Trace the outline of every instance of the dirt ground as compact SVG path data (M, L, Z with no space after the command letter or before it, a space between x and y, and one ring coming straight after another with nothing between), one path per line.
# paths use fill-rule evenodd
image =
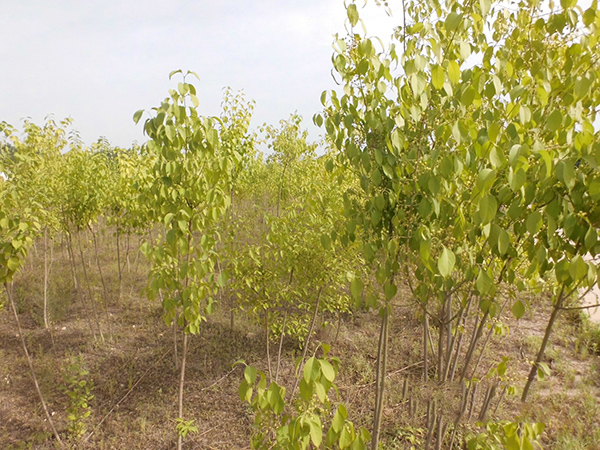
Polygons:
M128 449L163 450L175 448L179 372L174 362L173 329L165 325L158 300L152 303L142 295L145 279L143 266L126 277L120 299L113 288L107 310L109 314L100 321L106 339L95 338L82 305L68 288L68 266L58 253L51 290L55 299L51 328L44 330L40 308L41 275L34 260L15 282L14 290L23 334L44 396L59 434L74 449ZM600 449L600 359L588 349L578 329L581 325L572 315L564 314L550 342L546 357L553 375L535 383L529 402L522 404L518 396L543 335L547 306L537 306L520 320L505 319L502 333L490 335L490 350L482 360L476 375L481 387L474 396L473 414L465 429L477 430L477 414L488 386L495 378L486 375L508 354L508 371L485 419L544 422L548 425L542 440L546 448ZM253 420L251 409L239 400L238 389L244 366L235 362L243 361L267 372L263 331L239 313L231 329L229 309L225 303L190 341L185 388L185 417L194 419L199 432L189 434L183 443L186 449L248 449ZM424 439L427 401L435 395L448 405L448 415L457 407L453 403L461 389L457 384L441 388L434 380L424 383L421 350L422 326L400 294L391 322L386 404L383 421L383 448L401 449L420 448ZM47 422L33 384L10 307L6 304L0 315L0 449L58 449ZM339 334L335 324L319 330L315 341L332 344L332 354L343 361L338 378L339 400L344 402L355 425L371 427L379 319L374 312L358 312L341 320ZM81 377L91 389L90 416L83 421L85 429L79 439L69 438L67 410L72 403L67 393L66 370L73 362L90 373ZM285 386L293 385L295 361L300 354L298 343L285 341L280 379ZM515 395L503 387L516 386ZM534 305L544 305L545 301L529 301Z

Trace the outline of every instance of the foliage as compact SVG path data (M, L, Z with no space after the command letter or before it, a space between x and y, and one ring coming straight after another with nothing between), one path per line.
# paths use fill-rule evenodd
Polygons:
M145 146L154 159L151 188L143 194L141 201L150 206L151 217L166 228L166 235L155 243L145 243L141 250L152 262L149 285L149 293L153 298L161 290L165 292L163 303L165 321L168 325L175 320L189 333L196 334L205 316L214 310L216 290L225 283L225 276L215 274L218 257L216 250L219 234L215 228L230 205L229 189L234 168L241 156L232 148L221 144L218 125L222 132L236 124L225 125L217 118L201 118L196 111L198 104L195 87L185 81L178 86L178 91L170 90L170 97L154 110L156 115L145 122L144 131L151 139ZM138 111L134 117L136 121L141 117L142 111Z
M181 418L176 419L177 423L176 430L178 434L184 438L190 433L198 433L198 428L194 424L194 420L187 421Z
M86 423L91 414L91 409L90 402L95 398L92 393L93 385L89 380L89 373L84 367L83 361L79 358L73 358L63 374L65 385L63 389L68 396L70 400L69 406L67 408L68 432L71 439L76 441L85 433L87 428Z
M319 312L326 311L336 315L349 310L350 300L346 292L347 276L358 265L355 248L340 245L337 232L343 220L341 197L343 186L335 177L324 170L323 159L315 156L314 147L305 143L306 133L300 131L300 118L294 117L289 121L283 121L280 130L270 129L273 153L254 179L253 193L259 192L266 197L264 204L275 206L275 211L265 211L257 218L250 213L236 219L236 230L227 253L231 254L231 288L239 300L241 307L247 311L259 322L264 322L266 318L275 338L283 332L303 342L306 338L310 322L316 307Z
M486 431L477 435L471 434L467 436L467 448L470 450L521 450L537 448L542 448L538 440L545 428L544 424L538 423L534 424L506 422L490 422L485 425Z
M39 202L39 197L29 197L30 193L35 191L37 169L44 171L39 165L41 160L36 156L37 148L22 143L14 134L15 129L3 121L0 125L0 131L12 142L12 146L1 146L0 151L0 172L6 176L8 180L0 182L0 283L4 284L11 282L16 271L20 268L35 237L40 228L39 218L42 207Z
M344 93L326 92L321 98L326 111L313 119L318 126L324 125L329 142L338 151L330 165L349 169L360 182L360 190L348 190L345 195L347 230L359 229L360 233L347 232L348 240L361 239L365 259L370 263L387 301L380 310L383 318L380 354L385 372L387 314L401 277L409 287L424 317L424 336L428 336L428 315L438 328L438 380L452 379L459 352L451 359L462 323L469 313L481 318L462 362L461 380L465 378L486 321L499 315L503 307L497 300L497 287L504 280L522 290L530 283L548 282L554 289L554 310L522 396L524 401L536 373L546 372L542 358L555 318L573 289L595 285L597 277L596 265L583 257L598 254L600 145L593 123L598 116L599 64L594 50L599 36L597 4L579 16L573 2L562 2L559 10L539 0L492 4L488 2L406 2L404 26L397 29L395 42L387 48L353 28L361 21L356 4L348 4L349 37L335 40L333 64ZM512 293L512 312L518 319L524 315L526 305ZM377 385L375 429L379 420L378 410L383 385ZM427 341L424 337L425 378L427 374ZM359 296L363 285L356 280L354 294Z
M370 436L367 430L363 429L356 431L352 423L347 419L348 413L343 403L338 405L336 412L332 415L332 406L329 397L330 390L335 388L334 380L337 375L339 361L335 358L316 358L312 356L305 364L300 384L299 396L291 400L294 405L294 412L287 412L288 406L285 401L286 389L272 381L267 389L266 375L250 366L246 367L239 391L240 398L250 405L255 414L254 431L251 441L252 449L298 449L315 448L338 449L365 449Z

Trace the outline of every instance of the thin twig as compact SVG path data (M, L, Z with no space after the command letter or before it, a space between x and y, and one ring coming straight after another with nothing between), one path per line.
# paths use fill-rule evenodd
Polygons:
M420 361L415 363L414 363L397 370L390 372L386 375L386 378L390 378L392 375L396 375L412 368L420 365L424 363L424 361ZM356 385L352 387L360 388L358 389L363 388L371 386L376 383L374 381L366 384ZM344 387L339 387L339 389L344 389Z
M210 385L204 388L200 389L201 392L209 389L221 382L221 381L227 377L233 372L235 371L238 366L237 365L234 367L228 372L216 381Z

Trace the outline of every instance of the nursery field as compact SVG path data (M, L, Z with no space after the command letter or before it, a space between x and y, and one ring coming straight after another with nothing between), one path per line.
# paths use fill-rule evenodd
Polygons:
M179 378L174 351L174 337L181 348L182 335L164 324L161 304L142 295L150 266L137 251L138 239L130 239L129 261L123 261L121 293L119 298L119 275L115 259L114 229L108 228L99 234L100 258L109 293L108 309L112 332L105 336L106 342L95 339L73 287L65 241L49 241L53 253L48 288L50 328L44 328L43 313L44 260L43 241L37 242L12 287L23 333L32 359L37 379L58 432L71 447L86 449L166 449L175 446ZM547 424L540 440L545 449L597 449L600 412L600 330L577 313L562 316L550 342L546 360L553 373L537 384L528 403L521 403L517 395L506 392L510 384L520 389L543 336L545 323L536 318L549 312L549 297L542 293L527 299L540 306L520 319L506 318L505 333L490 336L489 352L482 360L477 371L478 389L465 412L462 435L480 432L477 422L505 420ZM250 437L255 431L253 410L239 398L238 390L245 370L241 360L268 374L264 328L251 321L243 311L230 312L235 303L225 297L198 335L190 339L185 384L185 415L194 419L198 432L187 435L183 448L214 449L250 448ZM430 396L451 404L459 394L457 384L446 386L441 392L433 369L430 382L423 382L422 325L411 304L409 293L402 291L394 302L394 315L391 321L386 403L383 411L382 438L383 448L399 449L424 448L427 432L427 407ZM310 353L326 342L332 346L330 354L341 360L336 384L339 393L331 395L333 408L342 401L355 425L369 428L373 418L373 394L379 323L377 315L360 310L342 315L340 321L326 312L318 319ZM51 449L57 446L37 397L10 308L0 314L0 441L5 449ZM302 345L296 338L283 341L278 382L291 389L295 380L295 362L302 353ZM498 362L496 355L511 355L507 376L500 383L485 415L480 419L487 388L499 382L484 375ZM85 264L97 299L103 294L89 233L82 233ZM279 342L272 341L272 372L276 369ZM102 321L103 330L108 331L107 323Z
M24 121L22 128L0 122L0 445L6 449L237 448L268 449L595 449L600 441L600 328L585 312L595 307L600 256L600 60L598 53L600 18L596 2L583 8L574 1L480 2L406 2L404 20L389 46L367 34L354 1L346 4L347 37L335 37L332 74L340 89L322 92L322 110L311 119L323 132L320 142L309 142L302 118L294 114L278 123L251 129L254 101L225 88L220 114L203 117L193 71L171 71L172 88L158 106L132 114L148 140L125 150L103 139L86 148L68 120Z

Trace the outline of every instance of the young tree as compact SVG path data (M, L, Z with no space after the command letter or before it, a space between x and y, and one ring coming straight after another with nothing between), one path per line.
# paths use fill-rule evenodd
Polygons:
M410 285L425 318L424 346L427 350L427 316L435 317L438 328L438 378L443 382L451 365L451 353L459 354L451 322L468 310L473 293L479 298L475 332L464 357L461 379L465 376L484 323L501 309L494 300L496 285L505 280L524 289L519 279L544 279L556 283L553 311L544 341L522 396L524 401L539 364L555 317L570 293L578 287L596 283L596 269L582 256L597 253L599 137L593 126L598 112L598 59L593 50L597 44L599 20L596 1L584 12L572 1L561 1L561 7L537 0L495 4L486 1L406 2L403 25L395 31L398 44L377 51L377 42L354 30L361 18L354 2L347 9L351 30L347 40L337 39L333 64L343 87L343 94L323 94L325 114L314 117L318 125L324 124L330 142L338 150L337 163L354 171L363 191L346 193L348 224L360 227L365 258L372 263L386 300L381 307L382 320L378 374L384 371L390 302L401 279ZM377 449L385 376L378 375L373 445ZM519 299L512 304L512 313L521 318L526 307Z
M198 105L195 87L186 81L186 77L195 74L187 72L176 90L170 90L170 95L159 107L153 108L155 114L145 122L144 131L151 140L145 145L155 162L152 172L152 185L143 198L155 221L165 226L166 234L154 242L146 242L141 249L152 263L148 289L152 297L162 293L165 322L169 325L175 321L184 331L179 387L178 426L178 449L181 449L183 436L192 428L192 421L184 420L183 401L188 335L198 333L202 323L215 307L217 290L225 284L225 275L218 273L219 256L217 245L221 237L216 227L224 217L230 202L231 177L240 159L235 147L224 142L225 131L236 124L225 123L218 118L206 118L199 116L196 109ZM142 110L133 115L136 122L141 118ZM174 71L171 76L182 71Z

